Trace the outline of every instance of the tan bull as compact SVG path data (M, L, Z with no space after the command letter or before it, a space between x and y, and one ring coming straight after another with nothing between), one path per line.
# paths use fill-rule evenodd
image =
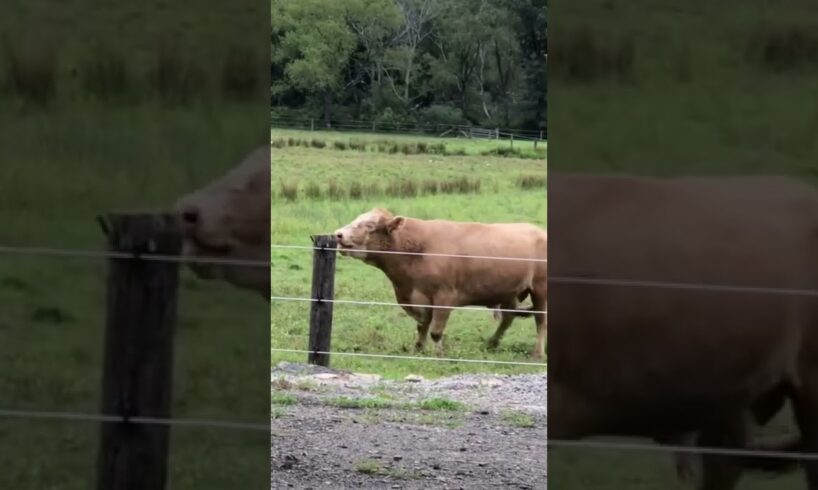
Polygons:
M547 243L545 230L531 224L521 223L494 224L466 223L442 220L425 220L396 216L384 209L376 208L357 217L354 221L334 232L342 255L359 259L382 270L392 283L398 303L417 306L405 306L404 310L417 322L416 349L423 350L429 330L438 355L442 355L442 337L452 309L424 307L456 307L473 305L516 310L519 301L531 296L537 330L537 341L533 356L544 359L546 332L545 310L546 304L546 269ZM491 348L496 348L515 317L515 312L504 312L495 332L487 344ZM407 255L377 253L382 251L440 255ZM486 257L502 257L522 260L498 260ZM451 255L479 256L484 258L451 257Z
M549 439L574 439L600 435L648 437L661 441L679 440L680 434L697 433L696 443L707 446L744 446L747 442L748 417L761 403L777 410L783 397L791 400L800 431L800 440L790 446L818 452L818 305L815 297L796 292L818 289L818 192L809 185L779 177L689 178L663 179L552 174L549 184L550 269ZM704 455L705 464L720 471L706 472L700 489L727 490L734 488L741 471L734 459ZM818 490L818 467L815 462L805 462L809 490ZM701 285L727 285L746 289L711 289ZM697 285L683 288L672 284Z

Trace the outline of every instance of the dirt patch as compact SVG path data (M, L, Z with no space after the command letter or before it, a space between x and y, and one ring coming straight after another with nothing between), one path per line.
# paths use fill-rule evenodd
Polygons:
M324 489L368 488L377 489L476 489L503 488L537 490L546 489L546 374L513 376L467 375L435 380L383 381L376 376L362 375L301 365L281 363L272 373L273 398L271 488Z

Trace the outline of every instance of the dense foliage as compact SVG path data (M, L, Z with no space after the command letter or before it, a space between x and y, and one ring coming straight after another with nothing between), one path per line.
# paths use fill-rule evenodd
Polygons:
M272 20L271 99L273 116L286 120L299 117L318 118L327 126L343 121L363 121L409 124L473 124L490 127L544 129L546 122L546 0L332 0L271 0Z

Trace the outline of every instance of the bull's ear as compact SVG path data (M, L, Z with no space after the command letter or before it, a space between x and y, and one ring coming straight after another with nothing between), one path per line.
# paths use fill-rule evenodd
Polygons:
M402 225L404 221L404 217L396 216L387 222L386 229L387 233L391 233L397 229Z

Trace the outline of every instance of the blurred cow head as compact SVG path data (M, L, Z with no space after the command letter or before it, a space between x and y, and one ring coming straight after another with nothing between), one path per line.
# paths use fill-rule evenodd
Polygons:
M236 259L269 263L270 245L270 150L266 147L255 150L227 174L198 190L182 197L176 202L175 211L184 232L184 256L193 258ZM197 276L204 279L224 280L240 288L252 290L262 294L269 302L270 278L269 267L252 266L235 264L194 262L189 265Z

